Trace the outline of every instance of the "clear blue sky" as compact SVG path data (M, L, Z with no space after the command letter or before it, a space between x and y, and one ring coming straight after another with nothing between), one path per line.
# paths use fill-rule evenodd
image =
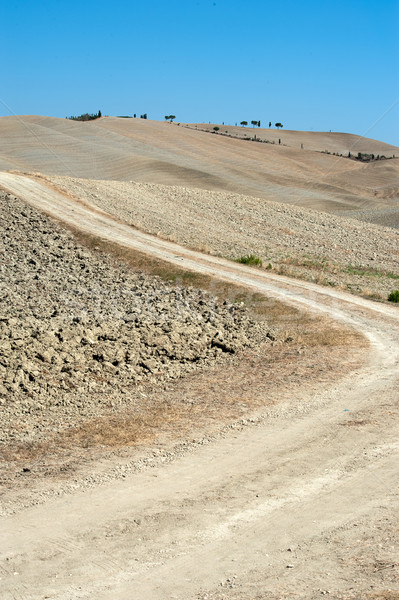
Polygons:
M2 0L0 8L1 38L0 116L11 114L37 114L62 117L101 110L104 115L127 115L147 113L149 118L161 120L168 114L176 115L178 121L228 123L261 119L263 125L280 120L286 129L343 131L365 135L399 146L399 102L389 110L399 99L399 0L320 0L316 1L212 0L82 1Z

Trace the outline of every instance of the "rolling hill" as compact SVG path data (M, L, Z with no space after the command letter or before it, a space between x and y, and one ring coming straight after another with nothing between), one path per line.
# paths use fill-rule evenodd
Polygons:
M195 124L185 125L147 120L106 117L90 122L79 122L42 116L0 117L0 170L12 170L97 179L145 182L238 193L261 198L334 213L346 212L355 217L360 210L365 219L388 225L398 223L397 210L398 204L399 158L366 163L334 155L362 152L389 157L399 156L399 148L374 140L342 133L327 133L284 131L221 126L218 134L213 133L213 125ZM266 143L242 139L255 136Z

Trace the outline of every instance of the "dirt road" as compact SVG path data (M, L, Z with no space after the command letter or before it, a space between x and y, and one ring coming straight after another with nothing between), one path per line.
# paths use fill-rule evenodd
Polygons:
M140 599L201 599L320 598L399 598L397 579L399 561L397 511L398 431L399 309L300 281L294 281L194 252L135 230L90 207L71 200L34 180L1 172L0 185L36 207L72 226L194 270L245 285L252 289L306 308L316 316L322 313L360 329L370 341L370 351L363 368L324 392L302 398L302 411L288 409L209 444L205 444L168 465L154 460L154 467L88 491L79 491L2 519L0 549L0 591L3 599L84 598L123 600Z

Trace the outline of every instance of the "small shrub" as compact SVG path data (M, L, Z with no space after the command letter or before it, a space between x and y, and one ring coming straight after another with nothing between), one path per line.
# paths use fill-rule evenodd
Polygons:
M101 117L102 115L101 111L99 109L98 113L92 114L87 113L77 116L72 116L66 118L70 120L81 121L87 121L94 120Z
M262 261L260 257L258 257L253 254L249 254L241 257L237 259L236 258L236 262L253 266L262 266Z
M395 303L399 303L399 290L394 290L396 291L392 291L388 296L388 301L395 302Z

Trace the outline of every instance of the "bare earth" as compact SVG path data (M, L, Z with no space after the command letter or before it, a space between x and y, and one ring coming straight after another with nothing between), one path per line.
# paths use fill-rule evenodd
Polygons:
M141 119L126 119L106 117L87 123L38 116L0 117L0 169L24 171L83 178L173 185L212 191L225 191L337 214L362 210L372 211L381 220L388 210L386 225L396 219L398 210L399 148L374 140L341 133L292 132L261 129L226 128L233 137L217 135L204 131L201 124L197 128ZM332 155L334 151L347 155L349 151L355 156L359 151L393 158L366 163ZM236 138L244 135L275 143L261 143Z
M236 259L251 253L261 258L268 269L281 274L306 278L311 281L385 299L399 279L399 230L303 208L237 194L152 184L57 177L48 177L44 180L54 183L91 207L105 211L120 220L146 232L191 248L227 258Z
M141 470L131 470L91 488L72 490L2 520L0 588L5 599L26 598L93 599L238 599L243 600L293 598L398 598L398 530L397 515L399 316L396 306L373 302L330 287L324 287L232 263L215 256L201 254L137 230L100 210L62 194L36 180L1 172L0 185L22 199L68 225L127 248L138 250L172 264L244 286L248 289L305 309L314 317L327 316L362 333L369 342L362 361L351 374L323 387L312 381L307 389L302 388L300 397L290 398L245 427L232 427L222 435L193 445L189 451L169 461L161 452Z

